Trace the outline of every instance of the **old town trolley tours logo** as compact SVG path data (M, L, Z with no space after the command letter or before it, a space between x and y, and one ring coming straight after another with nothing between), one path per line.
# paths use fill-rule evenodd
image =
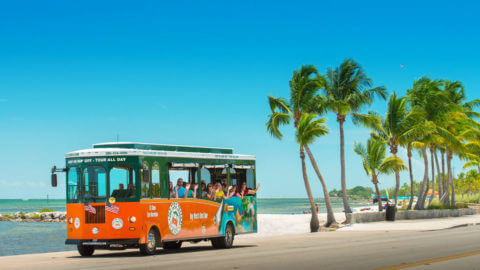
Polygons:
M182 211L180 205L176 202L172 202L169 208L168 215L168 222L169 228L172 234L176 235L180 232L182 224Z

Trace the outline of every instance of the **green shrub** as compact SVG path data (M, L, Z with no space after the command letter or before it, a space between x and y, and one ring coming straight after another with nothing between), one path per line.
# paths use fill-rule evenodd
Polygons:
M442 203L440 202L438 198L434 198L430 204L428 208L429 210L438 209L455 209L455 207L447 207Z
M54 209L44 208L39 211L40 213L49 212L55 212L55 210Z
M32 214L31 217L35 219L41 219L41 216L37 214Z
M456 194L455 198L456 202L471 203L478 203L479 201L479 195L478 193L475 193L471 194L466 194L460 195L462 194Z

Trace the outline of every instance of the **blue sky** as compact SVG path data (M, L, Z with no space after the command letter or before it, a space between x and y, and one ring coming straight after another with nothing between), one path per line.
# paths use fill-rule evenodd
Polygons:
M0 198L24 198L65 197L63 182L58 189L49 188L49 171L52 165L63 165L63 153L89 147L94 143L116 140L117 133L121 140L172 144L231 147L238 153L257 155L257 180L262 183L260 197L305 197L297 146L289 129L285 129L285 137L281 142L268 136L264 126L269 112L265 95L288 96L288 83L293 71L303 64L314 64L322 72L337 65L346 58L352 57L362 64L375 83L402 94L411 86L414 79L423 75L461 81L465 84L469 99L480 98L479 63L480 34L476 3L461 2L371 1L344 1L338 3L275 1L204 1L158 1L81 1L23 1L2 3L0 13ZM318 140L312 147L330 189L340 187L338 143L338 127L333 115L327 115L330 134ZM364 142L370 131L349 124L346 128L347 185L372 185L364 173L359 159L352 151L354 141ZM311 173L311 182L315 197L323 195L318 181ZM371 109L384 113L385 102L377 100ZM419 180L424 173L417 156L415 176ZM393 177L384 177L382 181L386 187L393 185ZM455 162L456 172L460 170L462 164ZM409 180L404 173L402 182Z

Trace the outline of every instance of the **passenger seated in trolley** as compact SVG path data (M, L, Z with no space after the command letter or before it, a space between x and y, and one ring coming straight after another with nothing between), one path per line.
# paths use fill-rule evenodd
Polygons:
M127 192L124 187L124 184L122 183L120 183L118 187L119 188L113 191L111 196L117 198L122 198L126 197L126 192Z
M236 185L234 185L229 188L229 193L228 197L230 198L231 197L238 197L242 199L243 199L243 197L242 193L239 192Z
M176 198L184 198L186 194L186 188L184 186L183 179L178 177L177 184L174 188L175 199Z
M136 194L134 185L132 184L134 183L130 183L128 186L127 193L126 191L126 196L127 198L131 198L135 197Z
M174 189L175 198L179 199L180 198L196 198L197 188L198 190L198 185L196 184L190 184L184 183L182 178L177 179L177 184ZM193 190L190 189L193 188Z
M193 183L191 184L187 184L187 189L186 187L187 193L186 191L187 195L187 198L196 198L197 194L198 185ZM192 188L193 186L193 190Z
M255 195L257 192L260 186L260 184L258 184L256 189L254 190L247 188L247 185L245 181L243 181L241 186L240 191L239 191L242 196Z
M214 201L215 196L215 192L213 188L213 185L210 183L208 183L207 188L205 193L205 197L204 195L203 199L206 199Z

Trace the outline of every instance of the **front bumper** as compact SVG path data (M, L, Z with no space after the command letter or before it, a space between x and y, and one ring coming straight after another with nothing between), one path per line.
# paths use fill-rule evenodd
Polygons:
M67 239L65 242L66 245L75 245L79 244L88 245L99 246L120 245L135 245L139 243L139 238L135 238L131 239Z

